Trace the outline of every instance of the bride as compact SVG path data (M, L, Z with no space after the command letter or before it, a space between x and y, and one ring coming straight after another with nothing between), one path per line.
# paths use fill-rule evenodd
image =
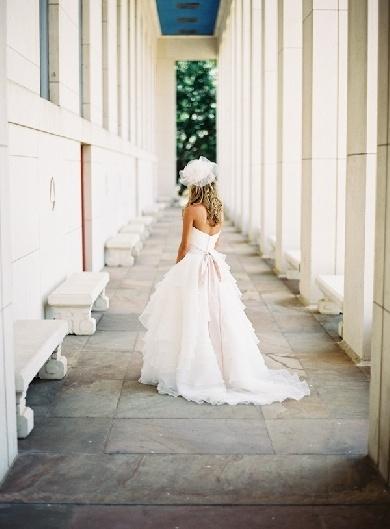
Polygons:
M180 173L180 182L189 187L189 200L183 212L183 230L176 263L158 283L139 319L146 329L143 347L143 365L139 382L156 386L160 393L183 397L198 403L225 404L253 403L259 405L282 401L288 398L298 400L310 393L307 383L285 369L275 370L267 368L257 345L259 341L249 320L244 312L245 307L241 300L242 296L223 254L215 250L223 222L223 207L216 190L216 165L205 158L190 161Z

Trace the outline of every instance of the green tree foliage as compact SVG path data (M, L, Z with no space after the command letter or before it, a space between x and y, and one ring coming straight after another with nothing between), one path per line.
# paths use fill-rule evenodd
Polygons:
M216 160L216 61L177 61L176 66L177 106L177 179L179 176L179 171L192 159L204 156L212 161Z

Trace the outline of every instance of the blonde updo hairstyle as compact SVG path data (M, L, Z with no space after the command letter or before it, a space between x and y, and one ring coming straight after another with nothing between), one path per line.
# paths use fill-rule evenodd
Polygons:
M207 221L210 226L216 226L222 222L222 202L218 196L216 182L214 181L203 186L190 185L189 189L189 196L187 206L195 204L203 204L207 213Z

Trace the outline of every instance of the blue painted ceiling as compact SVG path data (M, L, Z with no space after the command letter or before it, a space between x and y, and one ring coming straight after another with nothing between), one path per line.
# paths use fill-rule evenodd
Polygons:
M158 14L163 35L213 35L219 6L219 0L199 0L195 1L185 0L156 0Z

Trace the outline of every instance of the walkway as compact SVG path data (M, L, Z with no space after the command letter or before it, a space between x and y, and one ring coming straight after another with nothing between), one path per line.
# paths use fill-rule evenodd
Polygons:
M337 345L333 318L323 319L306 311L287 287L232 227L225 227L220 250L224 252L242 291L248 315L254 325L269 366L290 368L308 379L313 394L299 403L293 401L261 407L196 405L183 400L157 394L154 388L137 383L141 363L140 340L143 330L137 319L155 284L174 262L180 231L180 211L174 208L165 211L135 266L128 269L110 269L110 311L101 317L96 334L91 337L67 337L64 350L71 367L64 381L36 381L29 390L28 401L35 411L36 425L31 435L20 443L20 454L0 493L0 527L73 529L142 528L174 529L237 528L361 528L390 526L390 496L366 458L368 402L368 379L366 373L353 365Z

